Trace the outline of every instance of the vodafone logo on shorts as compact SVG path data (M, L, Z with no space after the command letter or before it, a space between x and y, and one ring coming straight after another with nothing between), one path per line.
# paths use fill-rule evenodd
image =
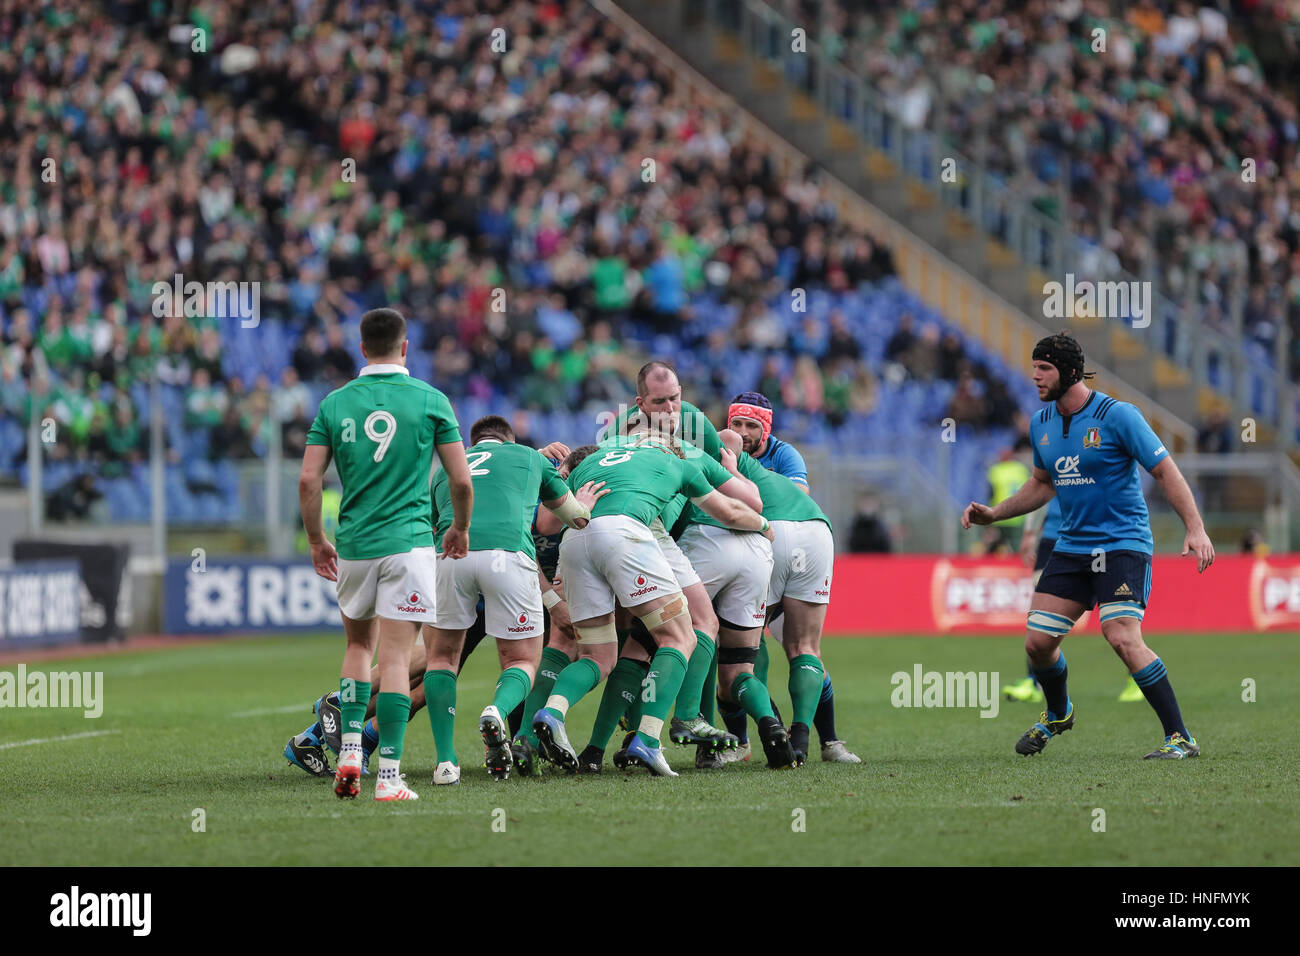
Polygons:
M397 610L406 613L427 613L429 609L423 606L421 594L417 591L412 591L405 598L405 604L398 603Z
M830 593L829 577L824 579L823 588L815 591L815 595L822 597L828 597Z
M525 612L521 612L517 619L517 625L510 625L506 630L510 633L533 633L536 629L535 625L529 622L529 615Z
M636 589L629 593L630 598L640 597L658 590L658 585L651 585L647 586L647 578L642 574L638 574L634 581Z

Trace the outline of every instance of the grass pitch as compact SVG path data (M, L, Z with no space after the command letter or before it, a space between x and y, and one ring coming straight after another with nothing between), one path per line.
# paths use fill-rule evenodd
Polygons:
M1165 660L1190 728L1204 749L1197 761L1141 761L1160 741L1160 727L1146 704L1117 702L1126 674L1098 636L1066 641L1078 724L1034 759L1018 757L1012 745L1037 716L1037 705L1001 702L996 718L981 718L976 709L894 708L890 677L894 672L1000 670L1004 685L1020 676L1021 646L1017 637L827 639L823 652L835 685L839 733L865 760L861 766L825 764L815 754L802 770L774 772L755 760L714 772L693 769L694 749L665 745L680 779L660 781L641 770L619 773L608 761L601 777L566 777L547 765L545 778L493 782L484 771L476 717L490 697L497 666L490 642L474 655L461 678L457 744L465 776L458 787L434 788L432 735L423 712L409 726L403 768L421 801L397 806L373 803L373 775L356 802L337 801L328 780L308 777L281 756L287 738L310 724L310 701L336 682L342 640L334 636L239 640L175 649L29 664L28 671L104 671L104 716L91 721L75 710L6 709L0 712L0 841L10 865L283 865L328 863L345 840L376 864L576 865L1296 865L1300 860L1300 759L1289 731L1300 711L1300 658L1293 635L1167 636L1151 641ZM585 745L599 696L592 695L569 716L570 735L578 749ZM786 664L774 656L770 683L787 720ZM1243 702L1243 679L1255 680L1257 701ZM206 830L195 832L196 808L204 810Z

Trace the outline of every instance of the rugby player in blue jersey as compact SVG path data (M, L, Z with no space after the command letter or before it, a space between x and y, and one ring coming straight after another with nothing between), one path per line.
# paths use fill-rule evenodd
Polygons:
M765 468L788 477L810 495L807 467L802 455L793 445L772 435L773 408L770 401L758 391L748 391L735 396L728 409L727 426L741 436L743 450ZM821 741L822 760L832 762L861 763L859 759L836 734L833 686L828 671L824 676L821 697L813 720ZM747 760L750 754L747 735L747 718L744 710L731 710L733 704L720 708L727 728L741 740L741 747L721 756L724 761ZM755 674L766 684L769 661L766 642L760 641L759 654L754 665ZM770 611L769 630L778 641L782 640L783 609L778 602Z
M1035 464L1030 480L1014 495L994 507L972 501L962 513L962 526L985 525L1039 509L1055 495L1060 499L1062 518L1054 549L1037 584L1028 617L1026 651L1046 700L1046 712L1016 743L1016 752L1026 756L1041 752L1049 739L1074 727L1076 713L1067 691L1067 665L1060 644L1082 612L1098 605L1103 634L1124 663L1162 723L1165 741L1145 759L1181 759L1200 755L1200 747L1185 726L1163 662L1143 641L1140 627L1150 595L1153 540L1137 468L1139 464L1154 477L1187 529L1181 554L1195 554L1199 574L1214 562L1214 550L1188 485L1166 449L1137 408L1087 387L1082 348L1065 333L1042 338L1033 351L1033 379L1042 400L1052 403L1031 418L1030 432Z

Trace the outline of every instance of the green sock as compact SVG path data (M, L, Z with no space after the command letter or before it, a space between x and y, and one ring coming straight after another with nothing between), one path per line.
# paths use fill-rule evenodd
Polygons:
M636 727L642 738L652 747L660 747L659 736L665 721L676 700L689 665L684 654L672 647L659 647L651 661L649 673L644 682L641 696L642 706L642 716Z
M366 712L371 694L371 683L367 681L357 681L344 677L340 682L340 712L342 723L342 734L356 733L361 735L366 721Z
M411 698L405 694L380 691L377 697L376 706L376 718L378 725L380 742L378 752L382 759L400 760L402 755L404 739L411 708Z
M790 661L788 687L792 702L793 714L792 722L811 726L814 715L820 702L824 680L824 667L815 655L803 654L797 656Z
M565 699L570 708L599 684L601 679L599 666L595 661L588 658L582 658L569 665L561 672L552 689L551 697L559 696ZM564 720L568 708L563 712L551 706L544 708Z
M701 694L706 681L710 666L716 659L716 644L708 635L697 629L695 633L697 640L697 644L690 657L687 669L675 705L675 714L679 719L690 720L701 713Z
M500 712L503 718L507 717L527 696L530 689L530 683L527 672L517 667L512 667L503 671L497 684L493 704Z
M761 636L756 658L754 664L754 676L766 687L768 683L768 677L770 660L767 647L766 639Z
M527 737L535 748L538 741L532 729L532 722L536 712L544 707L560 672L571 663L571 659L563 652L553 647L548 647L543 650L537 675L525 700L523 719L520 735Z
M641 684L650 667L649 662L638 662L641 668L640 681L634 691L634 697L633 701L626 711L626 725L634 730L639 726L643 711L643 703L641 697Z
M702 691L700 709L701 716L709 723L713 725L715 714L715 704L717 689L717 657L716 652L711 660L710 665Z
M454 745L455 708L457 692L457 675L447 670L427 671L424 678L426 706L429 715L439 764L447 761L459 765Z
M743 671L735 678L731 690L731 698L744 708L748 714L756 720L765 717L774 717L771 707L771 700L766 686L753 674Z
M604 750L618 725L619 718L625 714L631 704L639 695L643 678L650 668L646 663L621 657L607 680L591 735L590 745Z

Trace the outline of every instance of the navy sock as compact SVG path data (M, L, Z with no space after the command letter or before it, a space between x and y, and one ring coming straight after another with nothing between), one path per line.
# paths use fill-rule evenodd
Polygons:
M819 703L815 712L813 721L820 740L823 743L838 739L835 727L834 694L829 673L825 673Z
M1183 722L1177 702L1162 661L1158 658L1132 676L1161 721L1166 738L1178 733L1188 740L1192 739Z
M523 721L524 702L521 702L515 709L511 711L507 718L509 727L510 736L512 740L519 734Z
M1059 651L1057 660L1044 669L1034 671L1034 675L1045 695L1048 719L1055 720L1063 718L1069 709L1069 700L1066 686L1068 671L1066 659L1063 651Z
M371 722L367 721L363 729L362 736L362 745L363 755L368 756L376 749L379 743L379 738L377 729Z
M1026 657L1027 671L1027 676L1032 679L1037 683L1037 679L1035 673L1032 662L1027 655Z
M738 738L741 744L748 742L747 730L748 716L746 711L742 708L738 708L736 704L725 702L719 699L718 704L718 710L727 730Z

